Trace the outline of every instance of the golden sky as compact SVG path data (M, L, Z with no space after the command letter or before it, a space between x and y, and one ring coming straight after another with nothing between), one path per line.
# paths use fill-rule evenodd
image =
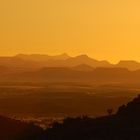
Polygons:
M122 59L131 59L140 61L140 0L1 0L0 3L0 55L13 55L19 53L29 53L58 54L66 52L70 54L70 55L87 54L92 57L98 59L106 59L112 62L116 62Z

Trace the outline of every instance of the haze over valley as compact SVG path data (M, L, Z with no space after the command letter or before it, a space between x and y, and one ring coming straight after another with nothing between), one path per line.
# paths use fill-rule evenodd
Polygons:
M12 57L0 57L0 110L1 114L13 116L24 117L40 117L52 117L63 118L67 116L79 116L85 114L91 116L98 116L107 115L107 108L112 108L115 112L118 106L129 101L133 98L138 94L140 90L139 86L140 82L140 63L133 61L121 61L117 64L112 64L105 60L101 61L91 58L86 55L81 55L74 57L70 57L69 55L65 54L54 56L36 54L28 55L23 54L19 54Z

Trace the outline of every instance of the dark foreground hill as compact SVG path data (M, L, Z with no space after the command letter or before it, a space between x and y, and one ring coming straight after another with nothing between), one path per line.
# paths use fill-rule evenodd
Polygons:
M76 118L69 118L65 119L63 123L54 123L52 127L46 130L44 130L34 125L25 123L2 117L0 117L0 139L5 140L140 140L140 96L136 98L131 102L126 105L121 106L118 110L118 111L115 115L111 115L111 111L108 116L97 118L82 117Z
M31 124L27 123L12 119L0 116L0 140L37 140L41 139L42 135L43 137L43 132L42 128L38 127L33 124Z
M53 128L49 129L46 134L46 138L49 140L72 140L70 139L77 140L140 140L140 96L136 98L131 102L126 105L121 106L118 110L118 111L115 115L111 115L104 117L97 118L95 119L86 117L78 118L72 119L74 118L69 118L65 119L63 124L57 124L59 123L54 124Z

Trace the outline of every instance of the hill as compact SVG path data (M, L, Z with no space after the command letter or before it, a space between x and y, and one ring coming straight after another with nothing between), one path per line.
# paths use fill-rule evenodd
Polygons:
M86 117L72 118L68 118L64 120L63 124L57 123L54 124L52 128L51 128L46 132L48 140L66 140L64 139L71 140L71 139L75 140L79 139L80 140L92 140L90 139L97 140L139 140L140 138L140 118L138 117L140 113L140 96L139 96L125 106L120 107L117 113L117 114L104 117L97 118L95 119Z

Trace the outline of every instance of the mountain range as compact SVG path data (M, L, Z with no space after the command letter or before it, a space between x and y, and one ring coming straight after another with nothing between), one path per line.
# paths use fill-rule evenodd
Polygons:
M110 63L107 61L99 61L95 59L91 58L86 55L80 55L75 57L71 57L65 53L61 55L54 56L35 54L31 55L19 54L15 56L11 57L0 57L0 82L12 82L16 81L21 82L79 82L106 83L140 83L139 78L140 80L140 63L133 61L120 61L118 64L114 65Z
M89 57L90 56L84 55L79 55L75 57L72 57L65 53L64 54L52 56L48 55L33 54L29 55L23 54L19 54L15 56L9 57L0 57L0 66L20 69L31 69L29 70L36 68L51 67L74 67L78 69L83 70L85 69L86 71L89 70L100 67L113 68L126 68L129 70L134 71L140 69L140 63L135 61L129 60L122 60L118 63L116 64L112 64L105 60L100 61Z

